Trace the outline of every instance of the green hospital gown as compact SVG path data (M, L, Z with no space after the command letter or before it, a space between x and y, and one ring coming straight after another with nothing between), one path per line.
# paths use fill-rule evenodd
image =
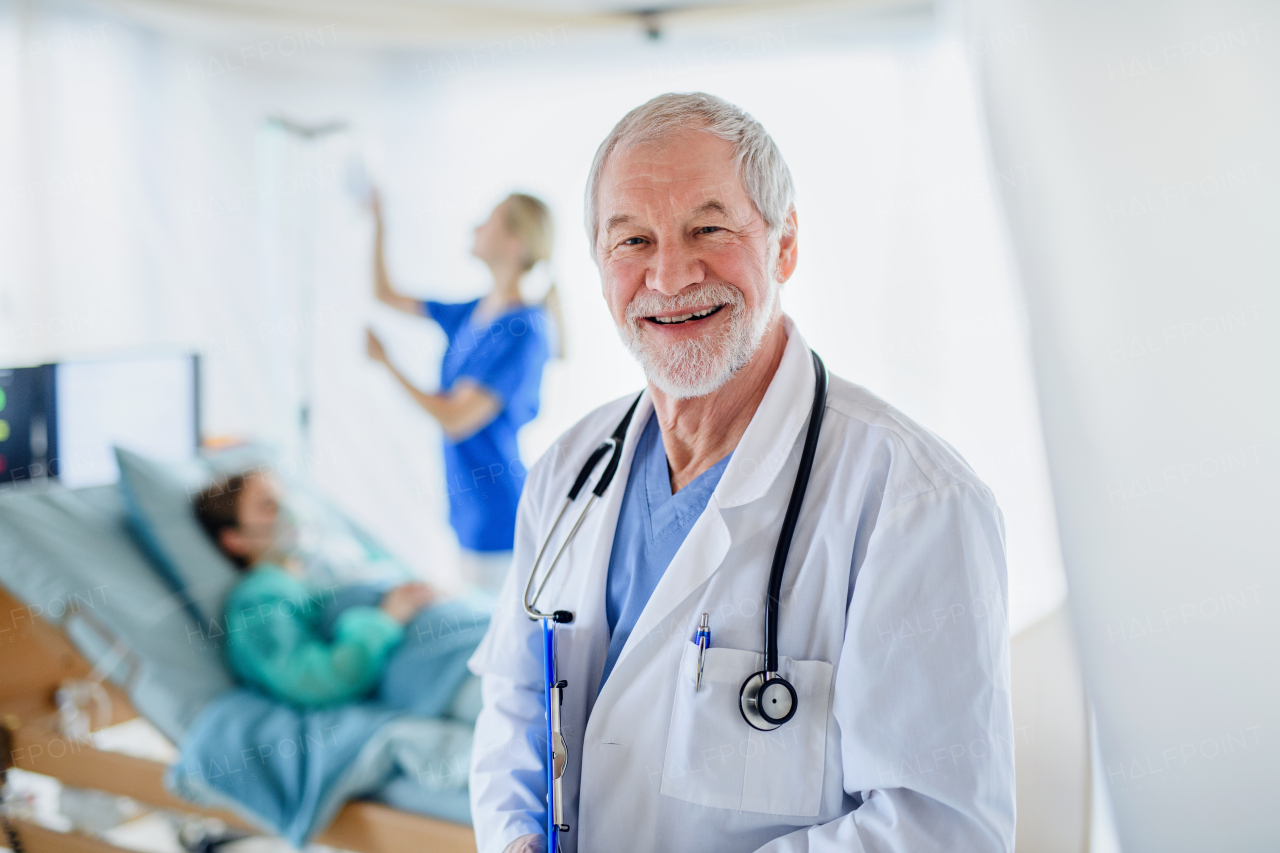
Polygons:
M330 603L332 590L314 590L284 570L271 564L257 568L233 589L224 608L228 664L237 677L279 699L304 707L326 706L358 699L369 693L380 680L387 658L403 638L404 627L379 608L366 606L348 608L335 621L331 640L324 637L318 626L325 603Z

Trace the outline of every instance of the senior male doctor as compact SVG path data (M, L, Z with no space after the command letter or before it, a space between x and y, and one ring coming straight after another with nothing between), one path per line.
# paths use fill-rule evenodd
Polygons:
M1014 837L1014 775L1002 517L992 494L954 449L864 389L831 375L811 473L783 574L778 625L779 674L795 688L794 716L770 732L754 729L739 706L743 682L764 666L766 596L771 564L805 443L818 369L798 328L781 310L780 290L798 264L797 223L790 172L764 127L740 108L706 94L667 94L630 111L600 146L586 187L587 226L610 314L648 380L625 434L617 477L587 513L538 600L540 610L571 610L574 621L558 626L558 677L568 682L560 709L569 758L564 773L564 850L591 853L806 851L899 853L1011 851ZM473 821L480 853L546 849L546 729L541 626L526 615L520 600L536 555L587 456L614 431L637 396L634 391L588 415L564 435L529 472L518 514L514 564L488 635L470 663L484 685L470 777ZM704 653L693 641L706 613L712 641ZM570 527L561 523L548 551L558 550ZM572 519L589 498L585 489L567 512Z

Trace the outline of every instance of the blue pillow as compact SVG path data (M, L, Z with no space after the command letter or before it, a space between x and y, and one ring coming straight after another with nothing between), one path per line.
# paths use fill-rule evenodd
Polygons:
M242 577L233 563L218 550L196 518L192 508L192 500L214 477L213 471L207 461L195 459L183 463L157 462L117 446L115 452L121 474L120 485L132 533L169 585L183 597L195 616L205 627L221 621L221 612L226 596Z

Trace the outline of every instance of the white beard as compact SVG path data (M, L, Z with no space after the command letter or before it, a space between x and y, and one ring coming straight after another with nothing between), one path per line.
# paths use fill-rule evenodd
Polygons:
M675 400L705 396L719 389L739 370L747 364L760 347L776 302L778 288L774 288L768 301L749 311L741 291L726 284L706 283L685 289L677 297L665 297L647 290L641 290L627 307L624 324L618 328L623 342L642 367L648 380L656 387ZM646 317L709 304L723 304L721 311L729 311L729 322L702 336L673 344L660 345L645 333Z

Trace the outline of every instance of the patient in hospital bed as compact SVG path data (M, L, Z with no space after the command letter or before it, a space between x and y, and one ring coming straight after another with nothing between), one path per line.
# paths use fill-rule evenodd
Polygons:
M479 680L465 666L489 627L488 611L463 597L446 600L425 584L339 584L318 558L295 541L308 538L307 528L297 535L277 480L257 470L215 481L195 498L192 513L216 546L243 574L221 608L224 619L218 634L228 666L244 686L220 695L206 706L180 743L180 760L166 772L166 785L185 799L213 807L230 808L300 847L328 824L344 801L369 797L397 808L460 822L469 821L467 778L475 718L480 708Z
M340 601L352 598L335 587L315 588L305 582L303 564L291 552L295 535L287 513L281 506L280 484L268 474L252 472L217 481L200 493L193 506L196 516L217 547L246 575L229 596L224 608L227 663L241 681L299 707L319 707L357 700L370 694L381 683L389 658L404 640L406 622L439 599L436 592L424 583L401 584L385 592L364 591L363 601L334 612Z

